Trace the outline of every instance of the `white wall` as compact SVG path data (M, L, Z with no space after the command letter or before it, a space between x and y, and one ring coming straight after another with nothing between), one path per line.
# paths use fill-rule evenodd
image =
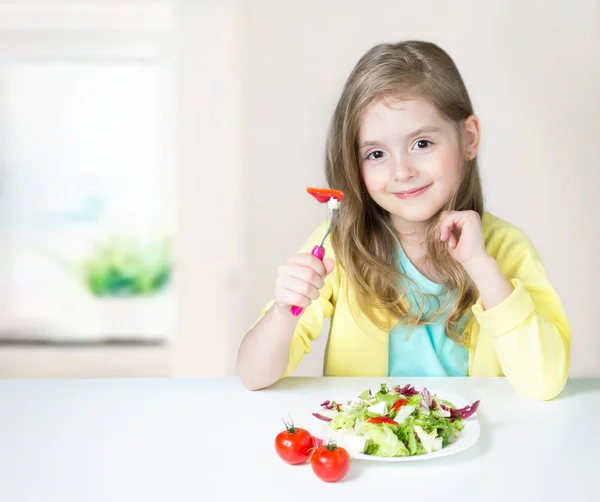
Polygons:
M243 239L243 223L247 211L243 201L243 158L241 112L241 4L236 0L204 2L190 0L181 2L179 41L178 87L179 145L179 201L175 282L178 294L177 309L178 325L173 358L174 374L178 376L213 376L233 374L239 335L244 329L245 275L247 269L244 264L246 256Z
M460 68L483 125L483 140L480 161L488 210L524 229L539 249L555 287L562 298L573 329L572 374L600 374L600 340L596 327L596 290L600 280L597 262L600 203L596 192L600 182L600 170L597 158L597 126L600 116L600 3L580 0L575 8L568 2L415 2L392 0L368 2L326 1L281 2L254 0L245 4L243 50L244 171L247 185L245 221L250 291L245 321L248 326L272 293L276 266L290 255L325 214L304 192L305 187L323 182L323 150L327 125L345 79L357 59L375 43L413 38L432 40L447 50Z

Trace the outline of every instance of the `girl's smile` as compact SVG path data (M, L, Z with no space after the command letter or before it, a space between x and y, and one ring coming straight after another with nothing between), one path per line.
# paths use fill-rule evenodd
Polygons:
M431 185L431 184L416 188L412 190L403 191L394 193L398 198L405 200L413 199L418 197L426 191Z

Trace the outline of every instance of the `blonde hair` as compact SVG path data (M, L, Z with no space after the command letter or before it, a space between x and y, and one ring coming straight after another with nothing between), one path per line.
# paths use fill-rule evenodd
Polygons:
M345 196L338 225L332 235L332 243L338 263L346 272L355 290L359 307L379 328L388 329L392 327L385 322L384 312L409 327L425 324L444 314L448 316L446 322L446 333L453 340L465 346L466 340L460 330L460 320L476 301L477 291L474 284L461 265L450 256L445 245L439 238L439 218L444 210L473 210L483 216L483 197L476 158L464 161L460 182L450 201L433 217L428 227L425 259L444 279L444 302L432 317L423 312L424 300L418 313L413 312L400 282L408 279L398 268L397 254L399 242L388 213L373 201L367 192L361 174L361 164L358 152L358 137L361 115L372 102L383 97L390 97L403 99L419 97L431 103L442 116L456 125L459 139L463 121L473 113L473 107L459 71L449 55L433 43L417 41L407 41L394 44L381 44L372 48L360 59L348 78L334 113L327 140L326 153L326 175L329 187L345 191Z

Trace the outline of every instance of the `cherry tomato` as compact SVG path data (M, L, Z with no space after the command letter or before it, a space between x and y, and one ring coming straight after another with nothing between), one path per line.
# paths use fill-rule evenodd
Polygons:
M321 203L327 203L332 197L340 202L344 199L344 192L337 190L330 189L326 188L318 188L308 187L307 192L312 195L315 199Z
M314 472L321 480L328 482L335 482L341 480L348 473L350 466L350 457L346 449L342 447L336 446L333 442L326 445L322 445L315 449L311 459L311 465Z
M298 428L294 427L293 423L289 423L284 422L286 430L281 432L276 436L274 444L277 454L286 462L293 465L304 463L308 460L313 452L315 445L313 437L306 429Z

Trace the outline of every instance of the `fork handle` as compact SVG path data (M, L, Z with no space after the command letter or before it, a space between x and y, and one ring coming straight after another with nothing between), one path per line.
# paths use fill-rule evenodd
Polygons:
M325 255L325 248L318 245L316 245L313 249L311 253L311 254L319 259L319 260L323 261L323 259ZM298 306L292 306L291 311L294 316L298 316L303 312L303 308Z

